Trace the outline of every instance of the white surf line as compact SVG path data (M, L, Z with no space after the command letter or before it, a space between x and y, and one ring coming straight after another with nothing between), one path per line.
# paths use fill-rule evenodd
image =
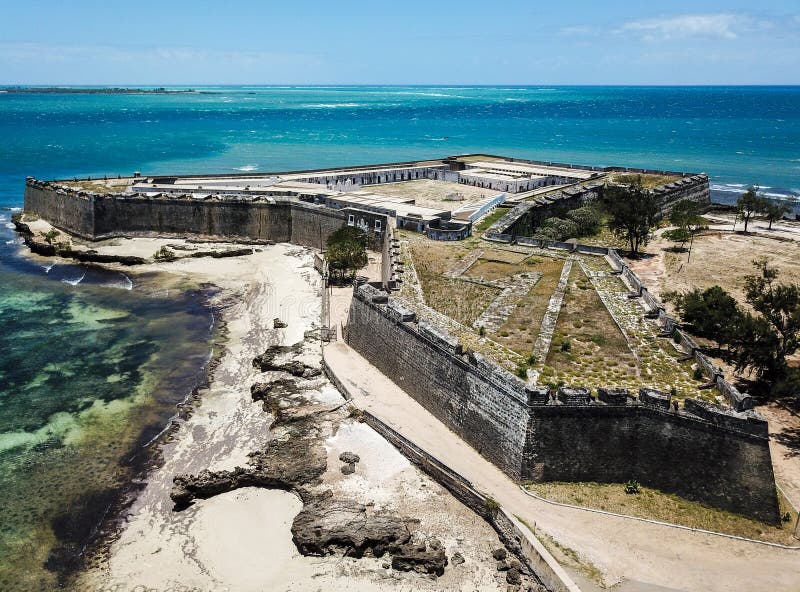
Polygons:
M676 524L657 520L623 514L560 502L554 501L538 495L528 490L523 485L519 485L520 489L529 496L549 504L568 508L627 519L658 525L679 529L722 537L757 544L795 551L800 550L800 546L794 546L764 541L723 533Z
M84 271L84 273L80 278L69 280L71 279L62 279L61 281L62 283L66 283L73 286L76 286L81 283L81 282L85 277L86 273Z

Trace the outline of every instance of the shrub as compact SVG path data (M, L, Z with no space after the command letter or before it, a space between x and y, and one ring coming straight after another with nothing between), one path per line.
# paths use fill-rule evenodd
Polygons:
M791 514L788 512L784 512L781 517L782 522L790 522L791 520Z
M571 343L569 340L565 340L561 342L560 348L562 352L570 352L571 350Z
M485 336L486 332L485 328L482 324L481 326L480 324L478 332L481 337Z
M518 362L516 370L516 374L519 378L523 379L527 379L528 364L525 362Z
M173 261L177 258L174 252L165 245L161 247L154 253L153 258L158 261Z
M704 372L702 368L700 367L696 367L693 373L693 376L694 380L702 380L704 377Z
M595 345L602 346L606 345L608 343L608 339L605 335L601 334L593 334L590 339Z
M497 513L500 509L500 504L495 499L491 497L487 497L484 502L485 508L493 515Z
M640 493L640 485L637 480L631 479L633 480L628 480L625 484L625 494L635 495Z
M594 206L583 206L567 213L567 218L576 224L578 232L578 236L587 236L596 234L600 227L602 222L602 217L599 211Z
M55 229L51 229L46 233L41 233L45 241L49 244L53 244L55 238L60 235L59 231Z

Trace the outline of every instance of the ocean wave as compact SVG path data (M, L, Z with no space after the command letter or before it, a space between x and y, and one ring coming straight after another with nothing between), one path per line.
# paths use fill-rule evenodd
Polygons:
M52 263L48 265L44 265L40 266L45 270L45 272L47 275L51 270L56 264L57 263Z
M10 223L6 223L4 226L9 229L14 229L15 227L15 225L14 224L9 222Z
M394 94L412 96L421 96L439 98L454 98L467 99L468 97L461 95L448 94L444 93L424 92L398 92Z
M2 215L0 215L0 222L3 222L7 220L7 217Z
M759 194L769 198L781 200L796 201L800 201L800 192L792 189L788 189L784 190L779 188L773 188L769 186L759 187ZM728 193L738 195L745 193L747 185L738 183L728 183L724 184L710 184L710 191L721 193ZM764 191L764 189L774 189L774 191Z
M66 283L73 286L77 286L84 279L86 275L86 273L85 273L76 279L65 279L67 278L61 279L61 283Z
M130 291L133 289L133 283L130 277L122 273L123 279L117 282L110 282L105 284L101 284L101 287L120 289Z
M239 167L235 168L234 170L245 172L249 172L257 170L259 168L258 165L253 164L249 164Z
M357 103L311 103L302 105L303 108L318 109L348 108L355 108L364 106L363 104Z

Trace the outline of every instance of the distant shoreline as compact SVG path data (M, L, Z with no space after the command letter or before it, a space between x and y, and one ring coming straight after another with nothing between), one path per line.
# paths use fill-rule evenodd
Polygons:
M146 88L132 88L114 87L92 88L62 87L55 86L51 87L0 87L0 93L17 94L100 94L123 95L148 94L209 94L213 91L199 91L192 89L169 89L162 87L154 88L150 89Z

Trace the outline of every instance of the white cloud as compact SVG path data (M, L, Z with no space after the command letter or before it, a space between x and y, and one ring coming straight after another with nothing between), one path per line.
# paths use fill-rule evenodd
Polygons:
M720 14L699 14L647 19L628 22L622 25L617 32L638 34L646 40L665 40L692 37L702 37L722 39L735 39L743 29L748 28L749 19L741 15L722 13Z
M563 35L574 36L590 35L596 32L596 29L588 25L578 25L576 26L570 26L564 27L559 30L559 33Z

